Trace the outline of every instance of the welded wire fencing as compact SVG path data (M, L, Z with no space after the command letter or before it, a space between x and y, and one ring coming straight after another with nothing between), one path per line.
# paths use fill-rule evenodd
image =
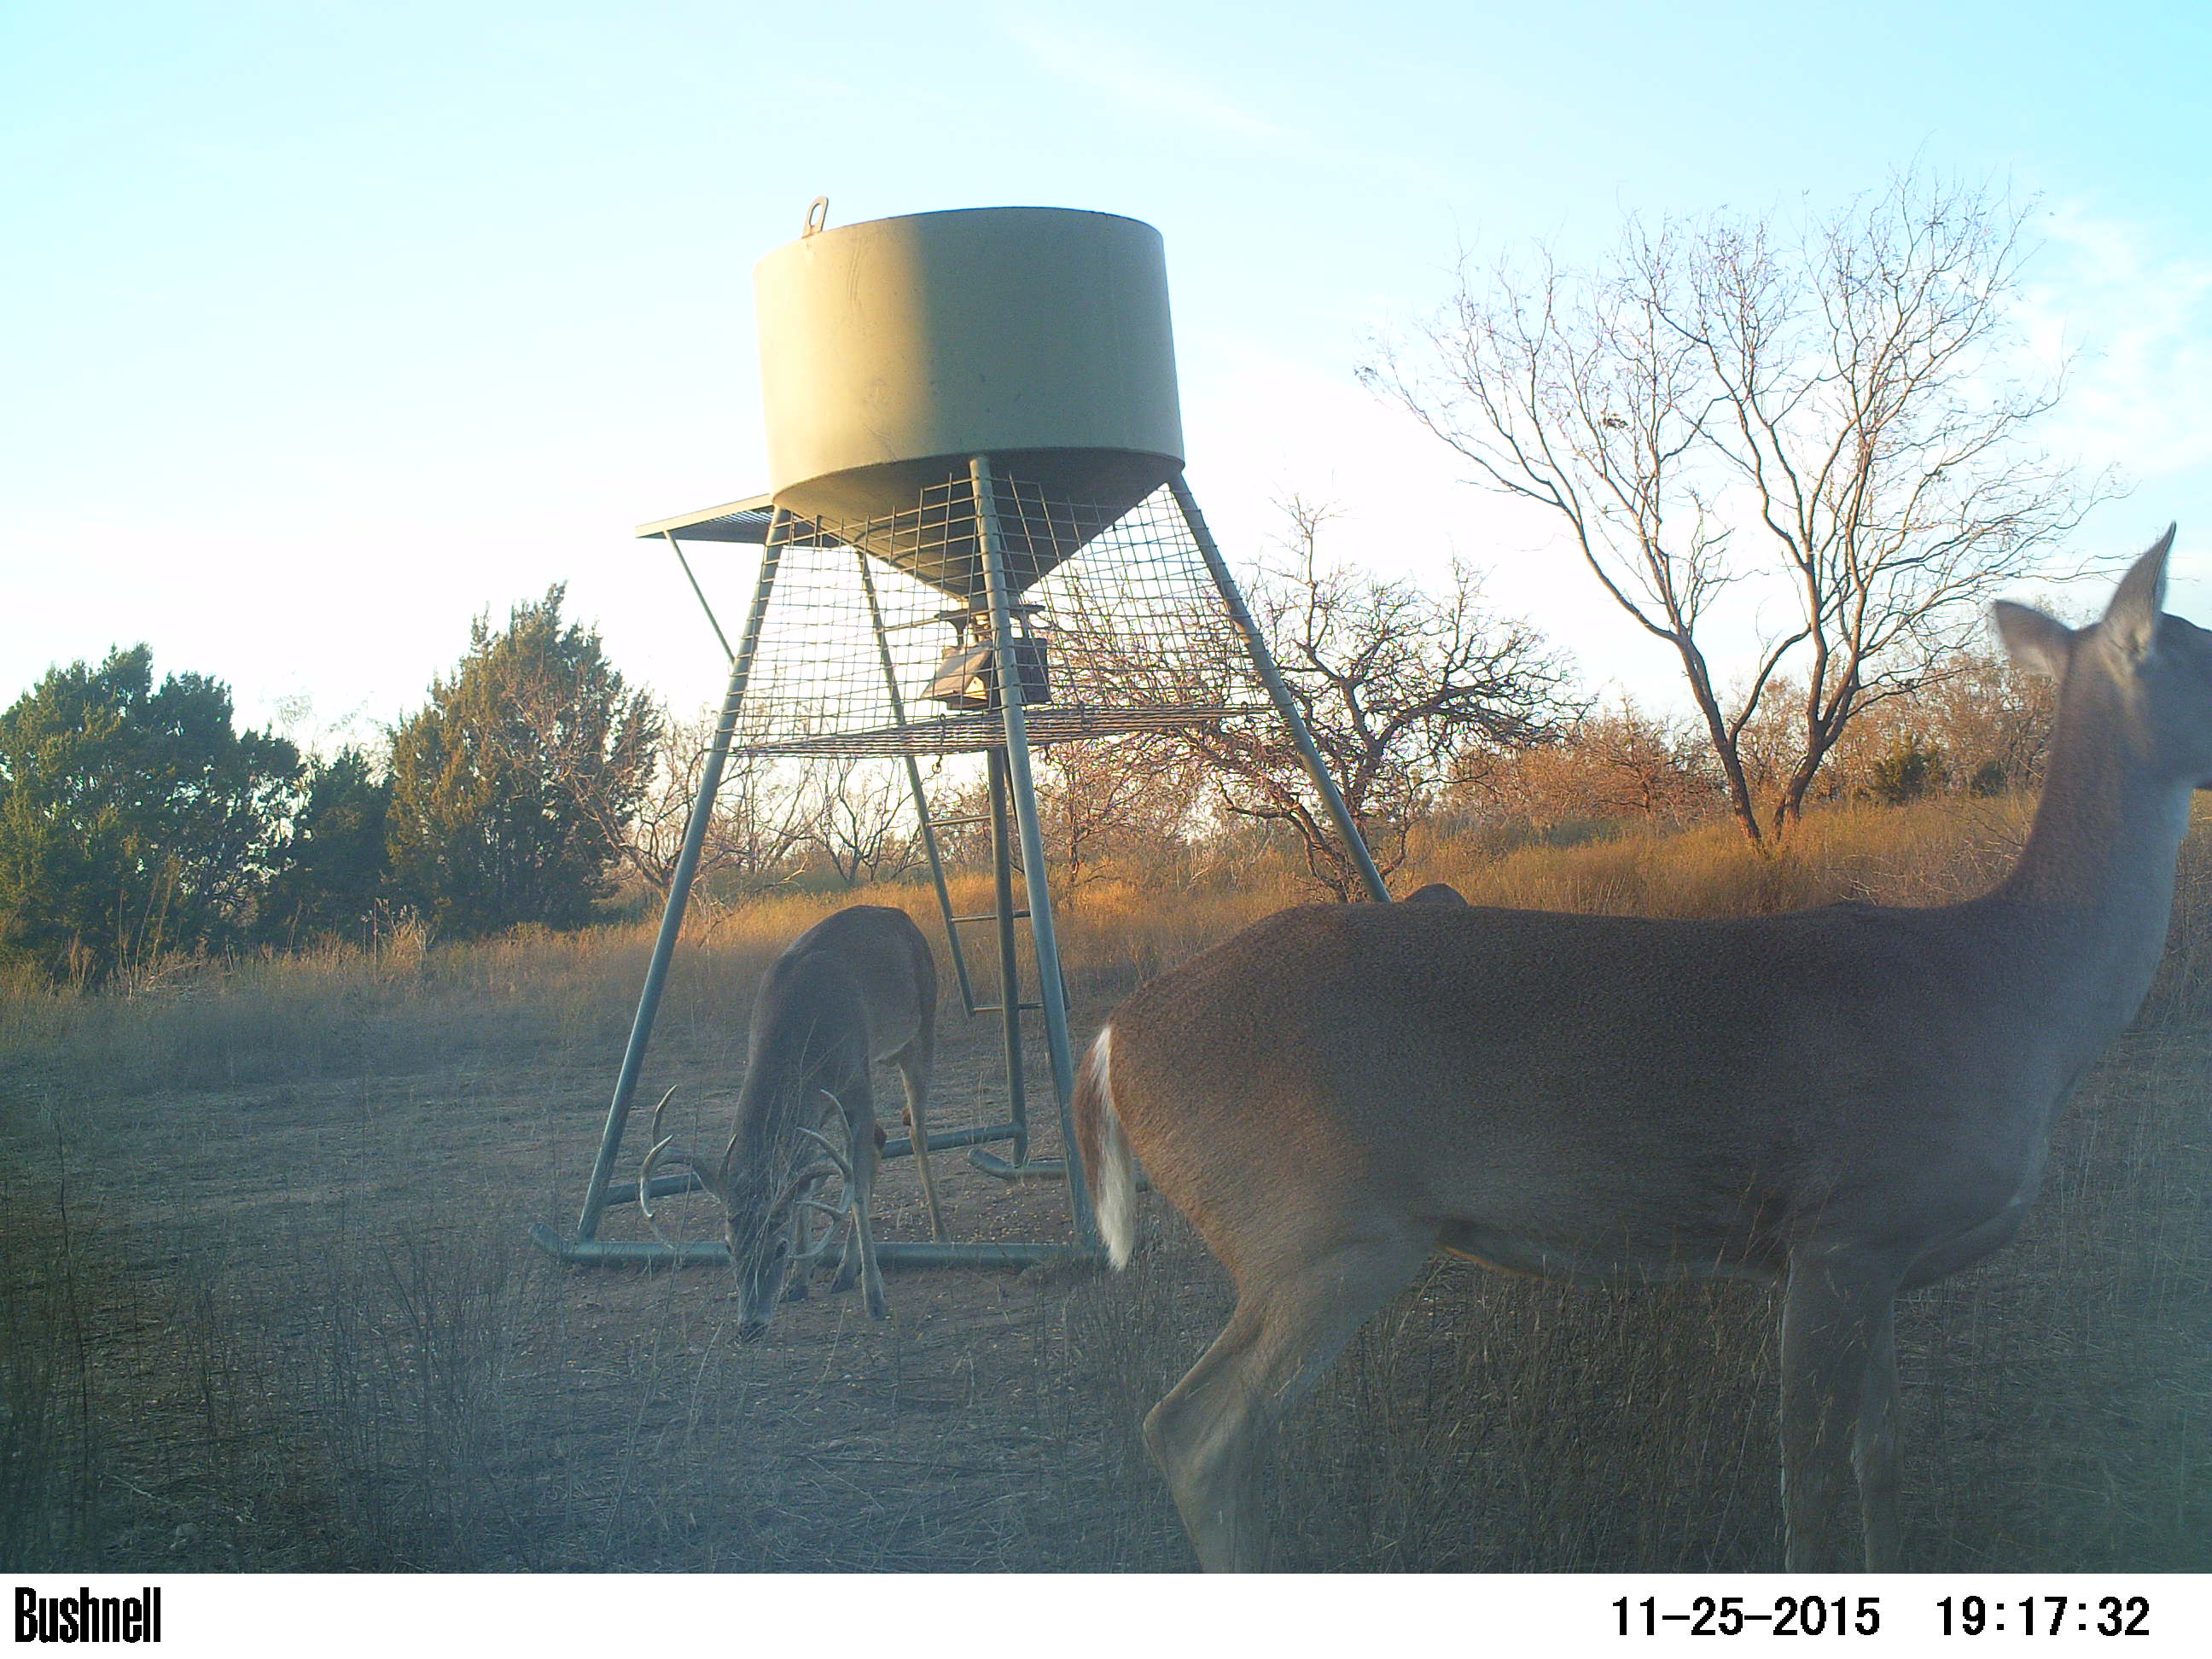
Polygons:
M778 566L732 749L738 757L890 757L972 754L1005 746L1005 723L992 653L977 517L969 483L961 479L923 490L915 508L886 518L836 525L781 516L766 550ZM1085 738L1243 720L1267 709L1265 692L1173 495L1164 488L1122 514L1048 499L1034 484L1008 477L994 487L1029 741L1038 747Z

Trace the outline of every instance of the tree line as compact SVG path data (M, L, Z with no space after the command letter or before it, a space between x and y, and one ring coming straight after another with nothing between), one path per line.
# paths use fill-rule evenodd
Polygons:
M477 618L465 656L373 752L356 745L315 757L270 732L237 729L229 689L203 674L172 673L156 682L151 652L143 643L53 670L0 715L0 955L58 981L98 985L174 956L370 938L405 917L453 938L489 934L523 922L580 927L616 891L614 866L657 766L665 722L655 703L611 666L595 631L562 618L564 590L556 586L542 599L515 605L503 629Z
M447 939L483 936L526 923L574 929L604 915L617 893L665 894L713 725L674 721L610 664L595 630L564 618L559 587L512 609L503 628L479 617L463 659L376 746L306 756L283 737L236 726L228 689L198 673L157 677L143 644L52 671L0 715L0 955L58 981L99 986L185 956L374 939L403 923ZM1729 787L1690 719L1580 696L1565 659L1531 628L1492 612L1472 572L1458 568L1440 591L1319 557L1320 513L1297 507L1291 556L1255 578L1249 599L1323 757L1386 875L1396 872L1423 835L1584 836L1626 823L1669 829L1729 814ZM1268 723L1066 743L1039 752L1040 811L1056 880L1075 893L1103 878L1200 880L1273 855L1303 871L1318 893L1355 897L1359 884L1285 738ZM732 767L707 836L702 875L711 900L799 884L848 886L916 877L924 862L903 769L885 761ZM2038 778L2050 690L1987 656L1962 652L1940 665L1915 694L1872 708L1832 753L1815 798L1896 804L1942 791L1998 794ZM933 781L933 811L969 823L940 837L955 869L987 866L981 780L941 772ZM1755 789L1781 788L1795 761L1784 721L1750 726L1740 748Z
M1434 586L1381 576L1328 553L1329 508L1293 498L1279 554L1252 577L1249 602L1327 764L1387 875L1422 835L1516 823L1541 835L1723 817L1761 846L1782 839L1811 803L1839 799L1896 804L1936 791L1995 794L2036 781L2050 695L1972 645L1981 605L2000 584L2060 570L2062 538L2116 483L2080 476L2027 441L2059 391L2011 321L2027 253L2027 210L1986 191L1910 175L1826 218L1723 213L1652 225L1630 218L1611 251L1574 267L1539 249L1464 268L1445 308L1407 339L1376 346L1363 374L1471 466L1471 480L1551 514L1569 561L1675 658L1686 703L1680 716L1582 695L1569 660L1529 625L1499 614L1464 565ZM100 983L173 956L370 938L405 921L447 938L590 922L623 888L665 892L711 728L676 721L617 671L556 586L495 626L479 617L460 662L377 744L307 756L280 735L237 728L228 689L204 675L155 672L143 644L52 671L0 715L0 957L62 981ZM1232 723L1063 745L1040 756L1041 799L1058 878L1077 889L1119 865L1195 873L1273 853L1295 861L1318 890L1348 898L1358 884L1282 732ZM901 768L858 760L807 769L733 768L705 847L709 892L897 878L921 862ZM1755 598L1766 629L1732 679L1711 653L1726 597ZM946 816L973 818L981 781L939 774ZM986 856L972 823L945 838L955 863Z

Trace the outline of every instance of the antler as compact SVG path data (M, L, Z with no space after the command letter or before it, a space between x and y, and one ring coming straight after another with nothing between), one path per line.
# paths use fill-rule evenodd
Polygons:
M799 1133L818 1143L823 1155L800 1170L787 1186L779 1204L795 1200L798 1207L820 1212L830 1222L820 1240L811 1249L799 1251L793 1265L800 1272L809 1271L836 1239L839 1225L852 1214L854 1174L850 1160L830 1138L811 1126L798 1125ZM845 1186L841 1204L833 1205L808 1193L807 1189L833 1173L842 1176ZM842 1102L830 1090L818 1091L841 1117L843 1111Z
M802 1124L799 1126L799 1133L810 1136L820 1144L848 1182L853 1179L853 1170L848 1157L826 1136L817 1129ZM817 1091L829 1103L836 1120L844 1120L845 1109L839 1097L827 1088L818 1088Z
M817 1143L819 1152L787 1182L770 1210L777 1212L795 1202L841 1221L851 1212L852 1161L830 1137L808 1125L797 1125L798 1133ZM675 1145L675 1137L660 1134L665 1109L676 1091L672 1086L654 1108L650 1137L653 1142L637 1176L640 1210L654 1237L672 1249L678 1247L659 1227L651 1203L651 1185L654 1171L665 1164L680 1164L689 1169L706 1190L730 1203L726 1187L730 1154L726 1152L719 1164L712 1165ZM835 1206L810 1195L810 1189L833 1174L842 1176L848 1188L843 1204ZM829 1090L818 1091L842 1116L842 1104Z
M850 1158L828 1137L814 1127L802 1124L795 1126L798 1133L817 1142L822 1154L793 1176L779 1194L775 1207L780 1210L818 1181L832 1173L841 1176L849 1188L854 1178ZM818 1091L842 1114L842 1108L836 1097L825 1089Z
M816 1129L800 1125L798 1132L811 1138L819 1143L835 1167L836 1170L848 1181L853 1178L853 1171L849 1160L827 1137Z
M833 1205L814 1197L803 1197L797 1200L797 1209L817 1211L827 1218L827 1224L819 1238L808 1247L795 1249L792 1264L793 1271L804 1274L811 1272L838 1238L840 1224L852 1213L849 1194L844 1206ZM794 1216L795 1236L802 1241L805 1237L804 1231Z
M708 1192L717 1192L719 1172L711 1176L705 1164L685 1151L674 1146L674 1137L661 1138L659 1133L664 1110L676 1091L672 1085L655 1107L650 1133L654 1142L641 1165L638 1179L639 1202L641 1213L654 1237L672 1249L678 1248L659 1227L651 1206L651 1182L654 1170L664 1161L679 1164L690 1170Z

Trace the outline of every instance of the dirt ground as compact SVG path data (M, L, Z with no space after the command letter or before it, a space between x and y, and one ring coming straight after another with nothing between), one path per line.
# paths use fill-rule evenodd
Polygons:
M830 1294L826 1270L758 1345L736 1342L730 1279L720 1270L562 1267L526 1243L529 1223L573 1229L617 1054L207 1091L70 1101L54 1085L17 1090L8 1168L23 1187L63 1192L99 1413L96 1565L105 1569L401 1566L1010 1570L1183 1565L1165 1500L1125 1480L1142 1520L1102 1499L1110 1457L1071 1362L1080 1270L903 1270L890 1275L890 1319L870 1320L857 1293ZM1065 1183L994 1180L955 1150L934 1157L954 1238L1065 1242L1072 1236ZM714 1143L742 1074L723 1035L702 1054L678 1032L660 1044L641 1097L678 1086L671 1119L694 1144ZM932 1120L942 1130L1004 1115L996 1024L946 1014ZM357 1504L270 1492L242 1465L273 1456L311 1483L316 1462L356 1483L405 1486ZM928 1237L913 1162L886 1161L877 1193L880 1238ZM714 1201L694 1194L655 1206L671 1236L718 1237ZM1036 1150L1059 1150L1048 1073L1030 1054ZM649 1238L633 1202L609 1209L601 1237ZM633 1121L617 1178L634 1175L646 1143L644 1115ZM879 1114L896 1133L899 1093L888 1071L878 1079Z
M1131 1272L912 1270L891 1275L888 1322L823 1289L781 1310L765 1343L738 1345L726 1274L560 1267L526 1243L531 1222L572 1228L618 1054L590 1032L565 1043L323 1066L314 1076L227 1086L116 1091L33 1068L12 1074L2 1183L16 1397L45 1376L53 1468L9 1477L52 1524L16 1533L17 1561L104 1570L1185 1571L1191 1560L1133 1425L1226 1316L1225 1282L1176 1218L1146 1200L1153 1247ZM1364 1335L1285 1445L1274 1504L1285 1565L1339 1570L1771 1570L1778 1563L1771 1297L1738 1285L1571 1291L1441 1264ZM1911 1299L1902 1319L1908 1551L1928 1568L2198 1570L2212 1565L2212 1379L2202 1340L2212 1301L2212 1152L2197 1091L2212 1043L2195 1025L2135 1037L2073 1109L2030 1236L1996 1261ZM675 1019L657 1046L640 1100L673 1085L686 1138L708 1141L738 1088L743 1024ZM991 1180L954 1152L938 1159L956 1237L1059 1240L1069 1234L1065 1188ZM945 1013L933 1121L947 1130L998 1115L996 1026ZM890 1162L880 1184L883 1237L927 1237L913 1164ZM1038 1152L1058 1150L1041 1042L1031 1046ZM711 1200L666 1200L665 1226L713 1237ZM632 1205L611 1211L603 1237L646 1237ZM635 1122L620 1169L634 1173L644 1141ZM1079 1036L1104 1015L1103 1001L1077 1009Z

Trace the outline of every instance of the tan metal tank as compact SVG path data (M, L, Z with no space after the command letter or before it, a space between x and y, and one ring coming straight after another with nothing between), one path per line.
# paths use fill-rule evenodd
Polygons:
M1183 458L1162 240L1153 227L1120 216L1055 208L1008 207L915 214L810 233L764 258L755 277L772 496L800 517L846 526L908 515L860 538L868 550L963 600L979 597L982 579L972 538L916 524L915 510L927 489L967 477L969 457L982 453L1020 500L1076 505L1087 512L1004 514L1009 580L1024 588L1179 471Z

